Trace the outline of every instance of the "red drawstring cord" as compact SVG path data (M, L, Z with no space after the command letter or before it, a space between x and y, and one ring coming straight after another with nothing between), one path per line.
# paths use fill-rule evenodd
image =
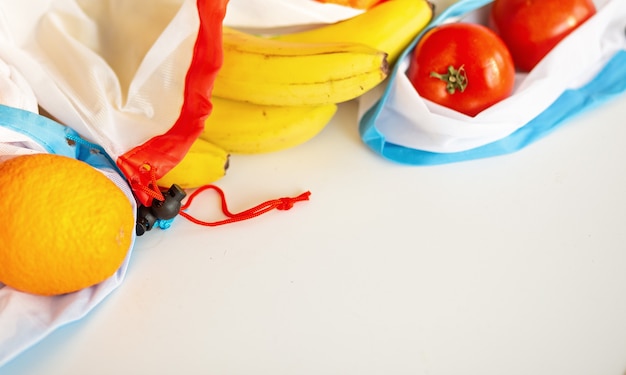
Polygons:
M280 210L288 210L292 208L294 204L300 201L308 201L311 193L308 191L303 193L296 197L290 198L282 198L270 200L244 211L237 213L231 213L228 209L225 195L222 189L214 185L205 185L194 191L188 198L186 202L181 208L179 214L195 224L206 226L217 226L253 218L275 209ZM197 219L184 211L189 207L196 196L202 192L211 188L220 195L222 212L229 218L223 220L212 222L208 222Z
M142 184L133 184L134 188L143 192L152 198L160 201L164 201L164 197L157 184L157 180L155 170L149 164L145 164L140 167L140 173L146 173L146 172L150 173L150 185L146 186Z
M275 209L280 210L290 210L296 202L308 201L311 193L307 191L296 197L286 197L267 201L247 210L237 213L231 213L228 209L225 194L222 189L214 185L205 185L198 188L190 195L185 203L180 204L185 195L177 185L172 186L165 194L158 188L156 174L148 163L141 166L141 173L149 173L150 181L148 185L140 184L134 184L135 190L140 190L161 204L147 206L149 213L143 212L144 216L138 217L137 235L142 235L145 231L149 231L154 225L164 229L169 228L173 219L177 214L198 225L213 227L254 218ZM199 220L186 212L197 195L209 189L216 191L220 195L222 213L229 218L220 221L210 222Z

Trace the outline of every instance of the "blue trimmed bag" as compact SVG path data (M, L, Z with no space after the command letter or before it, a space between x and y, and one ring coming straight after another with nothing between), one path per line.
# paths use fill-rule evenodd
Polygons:
M126 195L135 213L137 204L131 189L114 162L100 146L85 141L77 132L46 117L37 114L38 106L34 93L24 77L13 67L0 60L0 148L0 162L19 155L38 153L49 153L61 155L84 161L101 172L117 185ZM0 283L0 367L62 325L82 318L116 288L121 284L126 271L135 237L134 233L126 259L114 275L97 285L76 292L54 297L42 296L17 291Z
M28 348L41 340L59 327L82 318L123 282L135 237L133 231L133 239L125 260L116 273L106 280L94 286L72 293L52 297L35 295L15 290L0 283L0 367ZM126 195L136 213L136 201L126 180L121 174L113 161L100 146L85 141L73 130L29 110L4 105L0 105L0 161L18 155L36 153L49 153L62 155L86 162L101 172L117 185Z
M510 97L471 117L428 101L418 95L405 74L413 48L426 30L439 24L462 21L486 24L492 0L462 0L443 11L406 49L393 69L386 85L361 97L359 103L359 130L363 142L378 154L393 161L411 165L434 165L490 157L514 152L542 138L577 114L593 108L611 98L626 91L626 0L596 0L597 13L557 45L530 73L517 73L515 90Z

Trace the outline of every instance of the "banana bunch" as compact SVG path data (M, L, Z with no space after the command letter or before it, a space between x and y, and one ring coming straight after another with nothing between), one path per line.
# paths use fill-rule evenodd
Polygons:
M224 175L229 153L253 154L278 151L304 143L319 133L330 121L337 110L337 104L354 99L383 82L388 74L390 64L395 63L400 53L433 18L433 6L426 0L386 0L355 17L336 23L305 31L268 37L257 36L223 26L223 63L214 83L212 98L213 109L205 124L205 129L184 160L161 180L166 187L171 180L184 187L193 187L212 182Z
M305 31L269 37L261 37L224 27L223 38L224 63L215 80L212 96L214 110L206 122L202 138L210 141L232 153L258 153L276 151L303 143L320 132L331 119L337 108L336 104L356 98L382 82L388 74L389 63L395 63L400 53L433 17L433 6L426 0L386 0L351 19Z

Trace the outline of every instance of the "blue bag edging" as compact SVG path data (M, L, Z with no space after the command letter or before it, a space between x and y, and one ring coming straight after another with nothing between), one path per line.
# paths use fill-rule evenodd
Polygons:
M81 138L79 134L71 128L62 125L48 118L29 111L3 105L0 105L0 126L5 127L28 136L45 148L46 152L70 157L86 162L95 168L100 169L112 169L121 174L115 163L101 146L89 142Z

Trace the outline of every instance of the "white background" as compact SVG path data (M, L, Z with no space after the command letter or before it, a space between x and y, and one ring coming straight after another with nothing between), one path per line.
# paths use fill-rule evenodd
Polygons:
M0 369L0 375L37 374L55 375L90 374L267 374L278 375L339 374L622 375L626 374L626 166L626 96L622 97L574 119L544 139L516 153L488 159L431 167L408 167L389 162L372 153L358 138L355 102L344 103L333 121L318 137L294 149L266 155L233 155L227 177L216 183L225 190L232 211L243 210L269 199L311 191L311 201L296 204L291 211L275 211L249 221L213 228L200 227L179 217L170 230L154 230L139 238L123 285L84 319L59 330ZM206 220L220 220L218 200L209 192L196 200L190 212Z

